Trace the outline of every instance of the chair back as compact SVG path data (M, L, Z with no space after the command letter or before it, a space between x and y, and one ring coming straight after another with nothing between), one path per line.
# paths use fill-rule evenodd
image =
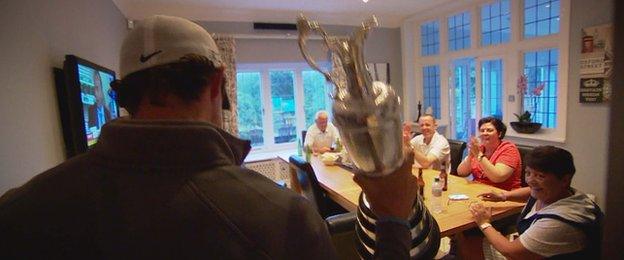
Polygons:
M357 237L355 229L357 220L356 216L356 212L349 212L330 216L325 219L328 229L338 257L337 259L360 259L357 252L356 245Z
M347 212L346 210L329 198L321 187L311 165L300 156L293 155L289 157L289 161L295 168L298 184L301 191L301 195L308 199L316 207L323 218L333 215Z
M521 168L522 166L521 173L521 186L523 187L527 187L528 185L526 182L525 176L526 164L526 156L530 153L532 152L535 147L531 146L523 145L516 145L519 151L521 159Z
M466 142L459 140L448 139L449 145L450 145L451 167L451 174L456 175L457 175L457 169L463 158L463 154L465 149L467 145Z

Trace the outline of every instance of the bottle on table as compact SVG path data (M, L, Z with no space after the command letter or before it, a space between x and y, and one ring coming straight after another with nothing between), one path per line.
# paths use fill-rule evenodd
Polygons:
M434 182L432 185L432 204L431 202L432 207L432 211L435 213L441 213L442 211L442 184L440 181L439 177L435 177L437 178L434 178Z
M305 156L306 161L309 162L311 161L311 157L312 153L311 148L307 147L304 146Z
M441 164L439 177L442 184L442 189L443 191L447 191L448 189L448 176L445 163L443 161Z
M340 138L336 139L335 150L337 152L341 152L343 148L342 149L342 145L340 139L338 139Z
M419 192L418 192L420 196L424 199L424 191L425 183L423 177L423 172L422 168L419 168L418 171L418 178L417 182L419 187Z

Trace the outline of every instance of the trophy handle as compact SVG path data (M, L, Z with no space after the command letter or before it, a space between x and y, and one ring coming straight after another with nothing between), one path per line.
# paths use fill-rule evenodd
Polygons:
M317 71L323 74L327 80L335 84L333 78L329 72L324 71L318 66L316 62L313 58L306 50L306 44L308 36L310 33L310 31L314 31L320 34L324 40L326 45L331 49L331 44L328 37L326 33L319 25L316 21L309 21L302 13L297 20L297 28L299 33L298 42L299 48L304 58L311 67Z

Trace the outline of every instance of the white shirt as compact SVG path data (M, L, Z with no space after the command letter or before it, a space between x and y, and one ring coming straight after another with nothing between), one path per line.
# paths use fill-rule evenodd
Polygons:
M541 218L533 223L519 238L522 245L528 250L532 252L545 257L549 257L560 254L570 253L582 250L586 245L586 235L579 229L574 227L567 223L557 220L549 218ZM526 215L525 219L530 217L537 213L535 209L537 203L535 203L530 212Z
M450 163L450 146L446 138L440 134L436 131L433 135L430 143L425 145L424 139L424 135L419 135L413 138L410 143L414 150L418 149L420 151L426 156L433 155L437 160L431 164L430 163L429 169L441 169L441 163L444 162L446 166L447 173L449 173L451 168ZM422 167L415 159L414 163L414 167Z
M331 147L336 141L339 137L338 129L330 122L328 122L325 132L323 132L317 127L316 123L310 126L308 129L305 137L304 148L312 150L312 147L320 148L325 147Z

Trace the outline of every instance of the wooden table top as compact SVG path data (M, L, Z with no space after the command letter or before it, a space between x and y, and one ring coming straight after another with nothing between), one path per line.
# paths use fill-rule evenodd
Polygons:
M448 181L448 190L443 192L442 196L444 208L443 212L437 213L430 211L439 224L442 236L452 235L476 226L469 211L469 205L473 202L480 201L487 207L492 207L493 220L499 219L519 213L524 205L524 203L512 202L484 202L477 198L478 194L491 191L503 191L498 188L475 182L468 181L464 178L451 175ZM324 164L316 157L312 157L310 162L315 172L317 178L320 184L327 192L332 199L345 208L350 211L357 211L358 199L361 189L352 179L353 173L339 166L328 166ZM431 210L431 186L434 178L438 176L439 172L434 170L424 169L423 174L425 185L424 194L426 206ZM447 196L453 194L463 194L469 197L469 200L457 201L449 201ZM288 162L288 158L280 157L280 158ZM415 167L413 173L417 175L417 170Z

